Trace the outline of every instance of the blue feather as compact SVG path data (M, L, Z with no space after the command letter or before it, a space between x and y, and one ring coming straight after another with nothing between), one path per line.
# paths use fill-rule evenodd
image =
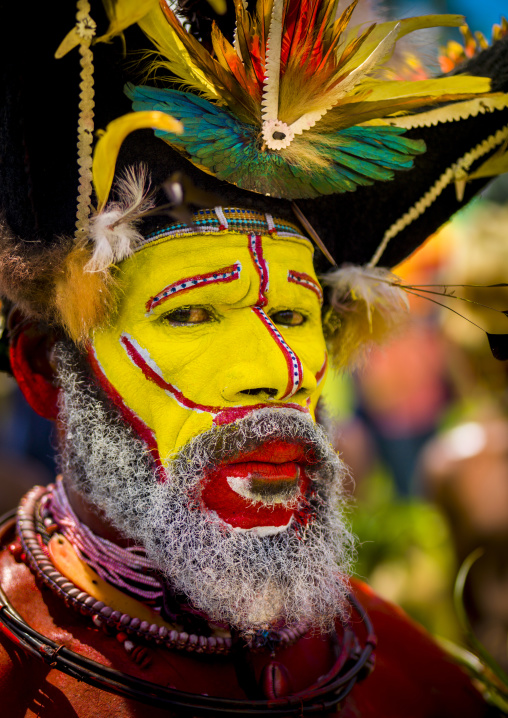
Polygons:
M242 123L226 109L214 105L200 97L175 90L127 85L124 91L132 101L134 111L158 109L182 120L184 127L184 135L169 135L158 130L155 134L186 154L197 164L205 167L220 179L228 181L249 190L291 199L315 197L325 194L354 191L357 186L369 185L376 181L392 180L395 171L407 170L413 166L414 156L426 151L423 141L405 138L403 128L359 126L324 135L327 141L320 144L319 139L314 143L315 150L331 160L328 167L314 172L290 163L285 158L283 152L261 150L259 143L260 128ZM329 139L336 144L330 146Z

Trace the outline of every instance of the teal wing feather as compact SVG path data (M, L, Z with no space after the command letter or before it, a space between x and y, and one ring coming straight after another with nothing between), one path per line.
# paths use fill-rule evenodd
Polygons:
M327 167L311 172L287 161L282 153L260 149L259 128L239 121L232 113L198 96L173 90L127 85L125 91L133 103L133 110L161 110L179 119L184 124L184 134L171 136L157 130L156 134L190 158L193 163L203 166L220 179L237 185L245 189L288 199L309 198L342 192L354 191L357 186L369 185L376 181L392 180L396 171L406 170L412 167L415 156L425 151L424 142L403 137L404 130L400 128L371 126L356 126L325 136L326 141L320 146L319 140L314 144L328 162Z

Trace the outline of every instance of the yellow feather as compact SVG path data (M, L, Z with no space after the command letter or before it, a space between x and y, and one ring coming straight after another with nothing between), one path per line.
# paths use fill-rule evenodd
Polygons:
M416 97L435 97L439 99L446 95L452 98L455 94L460 96L481 93L489 93L491 86L490 78L465 75L413 81L385 81L369 79L361 83L358 89L369 93L364 98L365 103Z
M248 40L252 34L253 29L251 17L244 6L242 0L235 0L236 25L235 44L239 51L238 56L241 57L247 74L253 77L254 75L251 56L249 51ZM212 33L212 43L213 41L213 35L218 33L222 35L214 22ZM226 42L225 37L222 42Z
M254 18L252 18L253 26L253 30L259 34L261 48L263 52L266 44L266 40L268 36L271 13L273 4L273 0L257 0L256 7L256 13Z
M242 62L239 57L234 48L226 39L214 21L212 28L211 39L216 59L223 68L235 76L237 80L247 92L251 89L255 87L254 83L255 79L249 55L249 62Z
M396 41L396 29L387 34L361 64L357 65L346 74L341 70L342 79L330 89L323 91L319 103L315 97L314 107L307 106L307 111L291 124L291 128L296 135L312 126L347 94L353 91L375 67L387 57L392 51Z
M98 213L102 210L107 201L113 180L117 157L121 146L126 137L132 132L139 129L151 128L179 134L183 133L183 125L171 116L159 111L145 111L126 114L112 121L102 133L95 147L92 170L94 186L98 202Z
M84 344L89 337L91 331L107 322L114 312L119 294L116 280L110 271L96 272L85 272L84 268L91 258L91 246L77 245L66 257L61 273L55 283L54 304L61 323L71 338L78 344Z
M352 15L356 8L358 4L359 0L354 0L351 4L345 8L341 15L333 24L331 28L330 32L332 36L341 35L346 29L349 24Z
M408 18L398 21L394 21L382 23L375 25L366 42L364 42L359 50L348 64L342 69L348 72L366 60L384 38L396 29L395 39L398 40L408 34L421 29L425 29L435 27L460 27L464 22L464 17L460 15L445 14L441 15L435 14L430 15ZM338 49L339 54L342 48L354 40L360 32L361 27L355 26L344 32L343 44Z
M121 34L126 28L135 23L137 23L148 13L158 5L158 0L103 0L103 4L110 22L107 32L96 40L96 42L108 42L114 37Z
M163 12L158 4L155 8L141 19L138 24L143 31L153 43L159 52L165 59L153 63L154 67L165 67L173 75L183 80L184 83L199 91L208 100L221 101L221 96L202 70L193 62L187 49L174 30L166 20Z
M421 97L421 104L432 103L434 97L441 102L449 102L455 99L468 99L471 95L488 93L490 89L490 79L462 75L411 82L374 80L370 76L382 66L391 55L396 42L401 37L413 31L438 25L451 26L460 25L463 17L456 15L429 15L369 27L365 32L358 26L343 32L343 38L335 51L336 59L335 69L324 76L319 71L311 78L303 71L297 54L292 58L280 83L279 110L278 118L288 124L296 136L312 127L334 108L339 109L343 103L361 100L366 103L393 102L394 106L391 112L397 112L407 108L395 106L410 99L414 109L418 106L417 98ZM363 119L352 113L344 126L345 114L342 118L341 127L354 125L376 116L362 106ZM381 117L389 114L387 108ZM341 18L338 22L345 26ZM339 119L336 111L333 116Z
M355 95L344 99L316 123L314 130L320 134L329 133L335 133L343 129L356 125L367 124L371 126L400 125L402 112L406 118L418 115L406 115L410 111L444 102L454 102L453 108L458 105L455 101L463 99L463 95L421 96L396 98L377 102L367 102L365 97L361 95ZM464 96L468 99L469 95ZM393 116L397 113L397 117Z
M157 60L152 63L152 71L164 66L174 72L178 71L178 75L186 84L202 93L208 99L213 99L220 104L224 104L242 120L251 123L257 119L258 115L255 102L237 81L233 75L222 67L220 63L215 60L194 36L186 32L175 15L168 6L164 5L152 12L139 23L144 31L153 21L157 24L151 29L157 36L158 48L165 59ZM178 65L178 48L173 41L177 37L184 51L185 64ZM193 71L199 71L198 82L194 82ZM207 77L209 85L205 85L201 78ZM162 29L169 39L163 39Z

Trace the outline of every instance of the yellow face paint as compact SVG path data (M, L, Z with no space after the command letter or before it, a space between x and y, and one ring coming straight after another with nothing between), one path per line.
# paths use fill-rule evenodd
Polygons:
M312 266L312 246L305 240L259 237L230 233L226 237L200 236L178 238L147 246L121 264L124 295L113 325L94 334L90 359L114 396L121 400L135 428L153 442L164 465L190 439L217 424L232 421L255 406L293 406L312 413L320 393L326 365L326 351L321 326L320 289Z

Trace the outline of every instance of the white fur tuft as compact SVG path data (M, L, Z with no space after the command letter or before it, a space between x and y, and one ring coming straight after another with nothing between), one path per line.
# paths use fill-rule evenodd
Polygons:
M324 319L331 365L338 369L351 369L360 367L373 347L384 344L402 325L409 308L406 289L398 277L386 269L356 266L346 266L321 277L322 283L330 287L330 309Z
M398 277L386 269L356 266L346 266L326 274L322 279L323 283L332 287L331 304L337 310L350 310L355 302L362 301L365 305L370 326L371 324L374 310L379 311L386 320L393 320L389 323L397 323L397 318L409 310L408 299Z
M150 185L145 166L137 168L129 167L126 171L124 176L117 181L116 189L120 200L108 204L103 211L91 218L89 234L94 246L92 257L85 267L86 272L101 271L131 255L142 241L142 237L137 228L137 224L142 214L153 207L153 201L147 197Z

